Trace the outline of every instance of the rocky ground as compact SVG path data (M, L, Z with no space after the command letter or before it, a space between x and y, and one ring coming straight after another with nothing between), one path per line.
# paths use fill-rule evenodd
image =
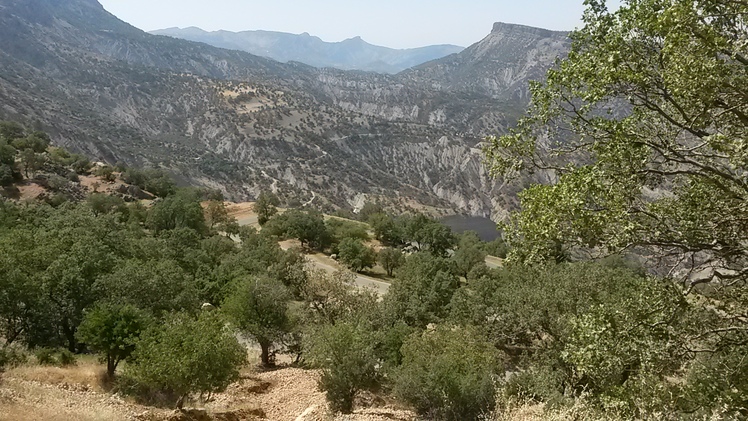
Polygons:
M10 370L0 376L0 421L181 421L229 421L252 420L300 421L407 421L416 419L413 413L396 407L373 395L365 395L358 399L356 411L349 415L331 415L324 394L317 389L318 372L289 367L265 372L249 369L243 372L242 378L223 393L215 395L209 403L192 403L192 408L181 412L169 409L149 407L135 403L132 399L106 392L99 381L104 368L94 361L83 361L74 367L64 368L37 366L25 366Z

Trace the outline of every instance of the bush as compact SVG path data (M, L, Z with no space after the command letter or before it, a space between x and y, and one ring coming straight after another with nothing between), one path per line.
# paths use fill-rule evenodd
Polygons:
M107 305L103 304L96 307L86 314L77 332L77 338L91 349L102 354L107 363L107 376L112 378L119 363L129 357L135 349L135 344L141 333L148 324L148 317L140 310L132 306L112 304Z
M60 349L58 353L58 357L57 362L58 365L63 367L75 365L77 362L75 355L70 351L66 349Z
M162 324L153 326L144 332L135 349L132 362L127 368L127 375L142 383L144 387L169 393L179 397L175 406L180 409L189 393L212 393L224 390L228 385L239 377L239 367L246 361L246 350L226 327L225 322L217 313L205 312L196 319L184 314L178 314L170 317Z
M28 361L28 355L17 347L10 347L0 348L0 372L7 368L12 368L24 364Z
M495 376L503 371L497 352L490 343L482 339L478 333L471 330L440 327L433 331L428 331L422 334L413 336L406 341L402 349L403 361L401 366L395 370L393 378L395 395L412 406L420 415L439 420L476 420L490 413L495 405Z
M350 269L356 272L360 272L364 269L373 267L376 262L377 255L371 248L366 246L359 240L351 238L346 238L339 244L339 260Z
M378 374L377 369L378 361L375 350L374 333L362 325L352 322L339 322L334 325L327 325L307 337L306 347L310 356L310 361L314 366L322 369L322 376L320 382L320 388L327 393L327 399L332 409L337 412L350 413L353 408L353 402L358 391L371 389L378 384Z
M49 348L39 348L34 352L38 364L43 365L57 365L57 361L54 354L54 350Z

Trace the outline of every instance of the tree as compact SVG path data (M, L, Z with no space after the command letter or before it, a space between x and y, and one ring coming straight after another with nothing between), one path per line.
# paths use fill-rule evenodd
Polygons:
M270 350L273 344L281 340L289 330L288 305L291 297L285 287L279 281L259 276L239 282L234 291L223 303L222 309L231 321L238 329L254 338L261 347L261 361L264 366L269 367L274 365L274 360Z
M116 304L99 304L86 314L77 332L77 338L92 350L104 355L107 363L107 374L109 378L113 378L116 369L120 362L130 357L135 348L136 343L142 331L147 327L149 320L145 313L133 306Z
M332 239L325 223L323 217L319 212L308 211L291 210L280 215L277 215L273 218L263 227L263 231L270 235L291 237L299 239L303 245L318 250L322 250L331 244Z
M376 262L376 255L373 249L364 245L360 240L349 238L345 238L338 246L339 251L338 256L340 261L350 269L356 272L360 272L364 269L373 267Z
M236 219L229 215L226 205L223 201L211 200L207 204L204 210L204 218L209 228L223 231L229 234L237 234L239 229Z
M449 313L450 302L454 293L459 287L459 279L453 274L454 270L450 261L424 252L420 252L409 256L399 271L397 280L393 282L384 300L390 316L396 320L401 320L410 326L425 328L428 324L441 322Z
M419 414L429 418L449 421L468 420L478 420L490 413L496 402L494 381L494 376L504 371L499 363L500 359L494 347L488 342L482 339L480 334L474 331L442 326L435 330L413 335L405 343L402 348L403 358L402 365L394 371L394 392L396 396L412 405Z
M396 269L402 266L405 261L405 257L402 252L398 249L392 248L382 248L378 254L378 261L380 265L384 268L387 273L387 275L391 277Z
M748 161L748 151L742 146L748 124L746 97L748 57L744 27L748 4L726 0L683 2L664 0L626 1L618 11L608 12L603 1L590 0L584 18L585 26L571 35L573 42L569 56L548 73L546 83L532 85L532 103L526 115L509 135L491 139L487 152L494 175L512 176L524 170L553 170L555 183L535 186L521 193L522 212L514 215L507 230L514 260L538 261L553 255L555 245L593 247L612 252L639 246L648 248L653 255L675 257L661 263L692 262L681 280L692 286L707 282L746 280L748 256L748 210L742 205L748 197L748 186L743 177Z
M310 356L311 363L322 370L322 375L320 381L320 388L325 391L332 410L338 412L348 413L352 411L354 398L358 391L370 389L377 384L379 377L377 367L379 363L375 349L376 340L375 335L367 326L351 321L346 321L332 325L326 325L307 336L306 348Z
M278 212L276 207L280 204L278 198L273 194L262 191L258 197L256 202L253 206L254 211L258 216L258 223L263 226Z
M44 162L44 156L36 152L32 149L23 149L20 153L20 159L23 164L23 168L26 178L30 178L31 174L37 171L43 166Z
M164 199L152 207L149 213L147 222L149 227L157 233L178 228L190 228L201 234L206 233L207 229L202 208L200 204L199 198L193 191L187 190L181 190L175 194Z
M461 276L466 277L474 267L485 263L486 254L482 249L482 242L473 231L469 231L461 236L458 246L452 258L455 263L457 273Z
M95 215L114 213L118 213L125 214L127 211L127 207L123 199L119 197L106 194L94 193L87 198L88 203Z
M226 327L224 320L215 312L203 312L197 319L181 314L168 317L163 323L153 325L142 334L132 355L132 361L126 368L128 374L144 384L157 389L174 392L178 397L176 404L177 408L181 408L190 393L209 393L220 392L239 377L239 367L246 361L246 350Z

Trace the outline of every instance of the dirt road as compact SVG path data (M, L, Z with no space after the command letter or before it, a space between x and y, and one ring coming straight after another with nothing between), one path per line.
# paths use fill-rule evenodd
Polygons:
M251 203L242 203L229 206L229 214L235 218L240 226L252 226L259 228L258 219L257 215L252 209ZM356 277L355 283L359 288L369 288L374 290L381 295L387 294L390 284L371 277L355 273ZM329 272L333 272L346 269L340 266L337 262L322 254L306 255L307 260L317 268ZM281 247L286 250L298 244L290 241L285 241L280 243Z

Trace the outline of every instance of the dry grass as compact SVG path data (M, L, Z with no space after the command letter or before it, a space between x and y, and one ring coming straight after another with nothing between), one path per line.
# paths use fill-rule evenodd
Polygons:
M34 365L22 366L9 370L4 377L55 386L61 386L77 390L90 390L100 392L105 391L105 368L94 359L87 358L85 359L80 359L76 365L65 367L61 367Z

